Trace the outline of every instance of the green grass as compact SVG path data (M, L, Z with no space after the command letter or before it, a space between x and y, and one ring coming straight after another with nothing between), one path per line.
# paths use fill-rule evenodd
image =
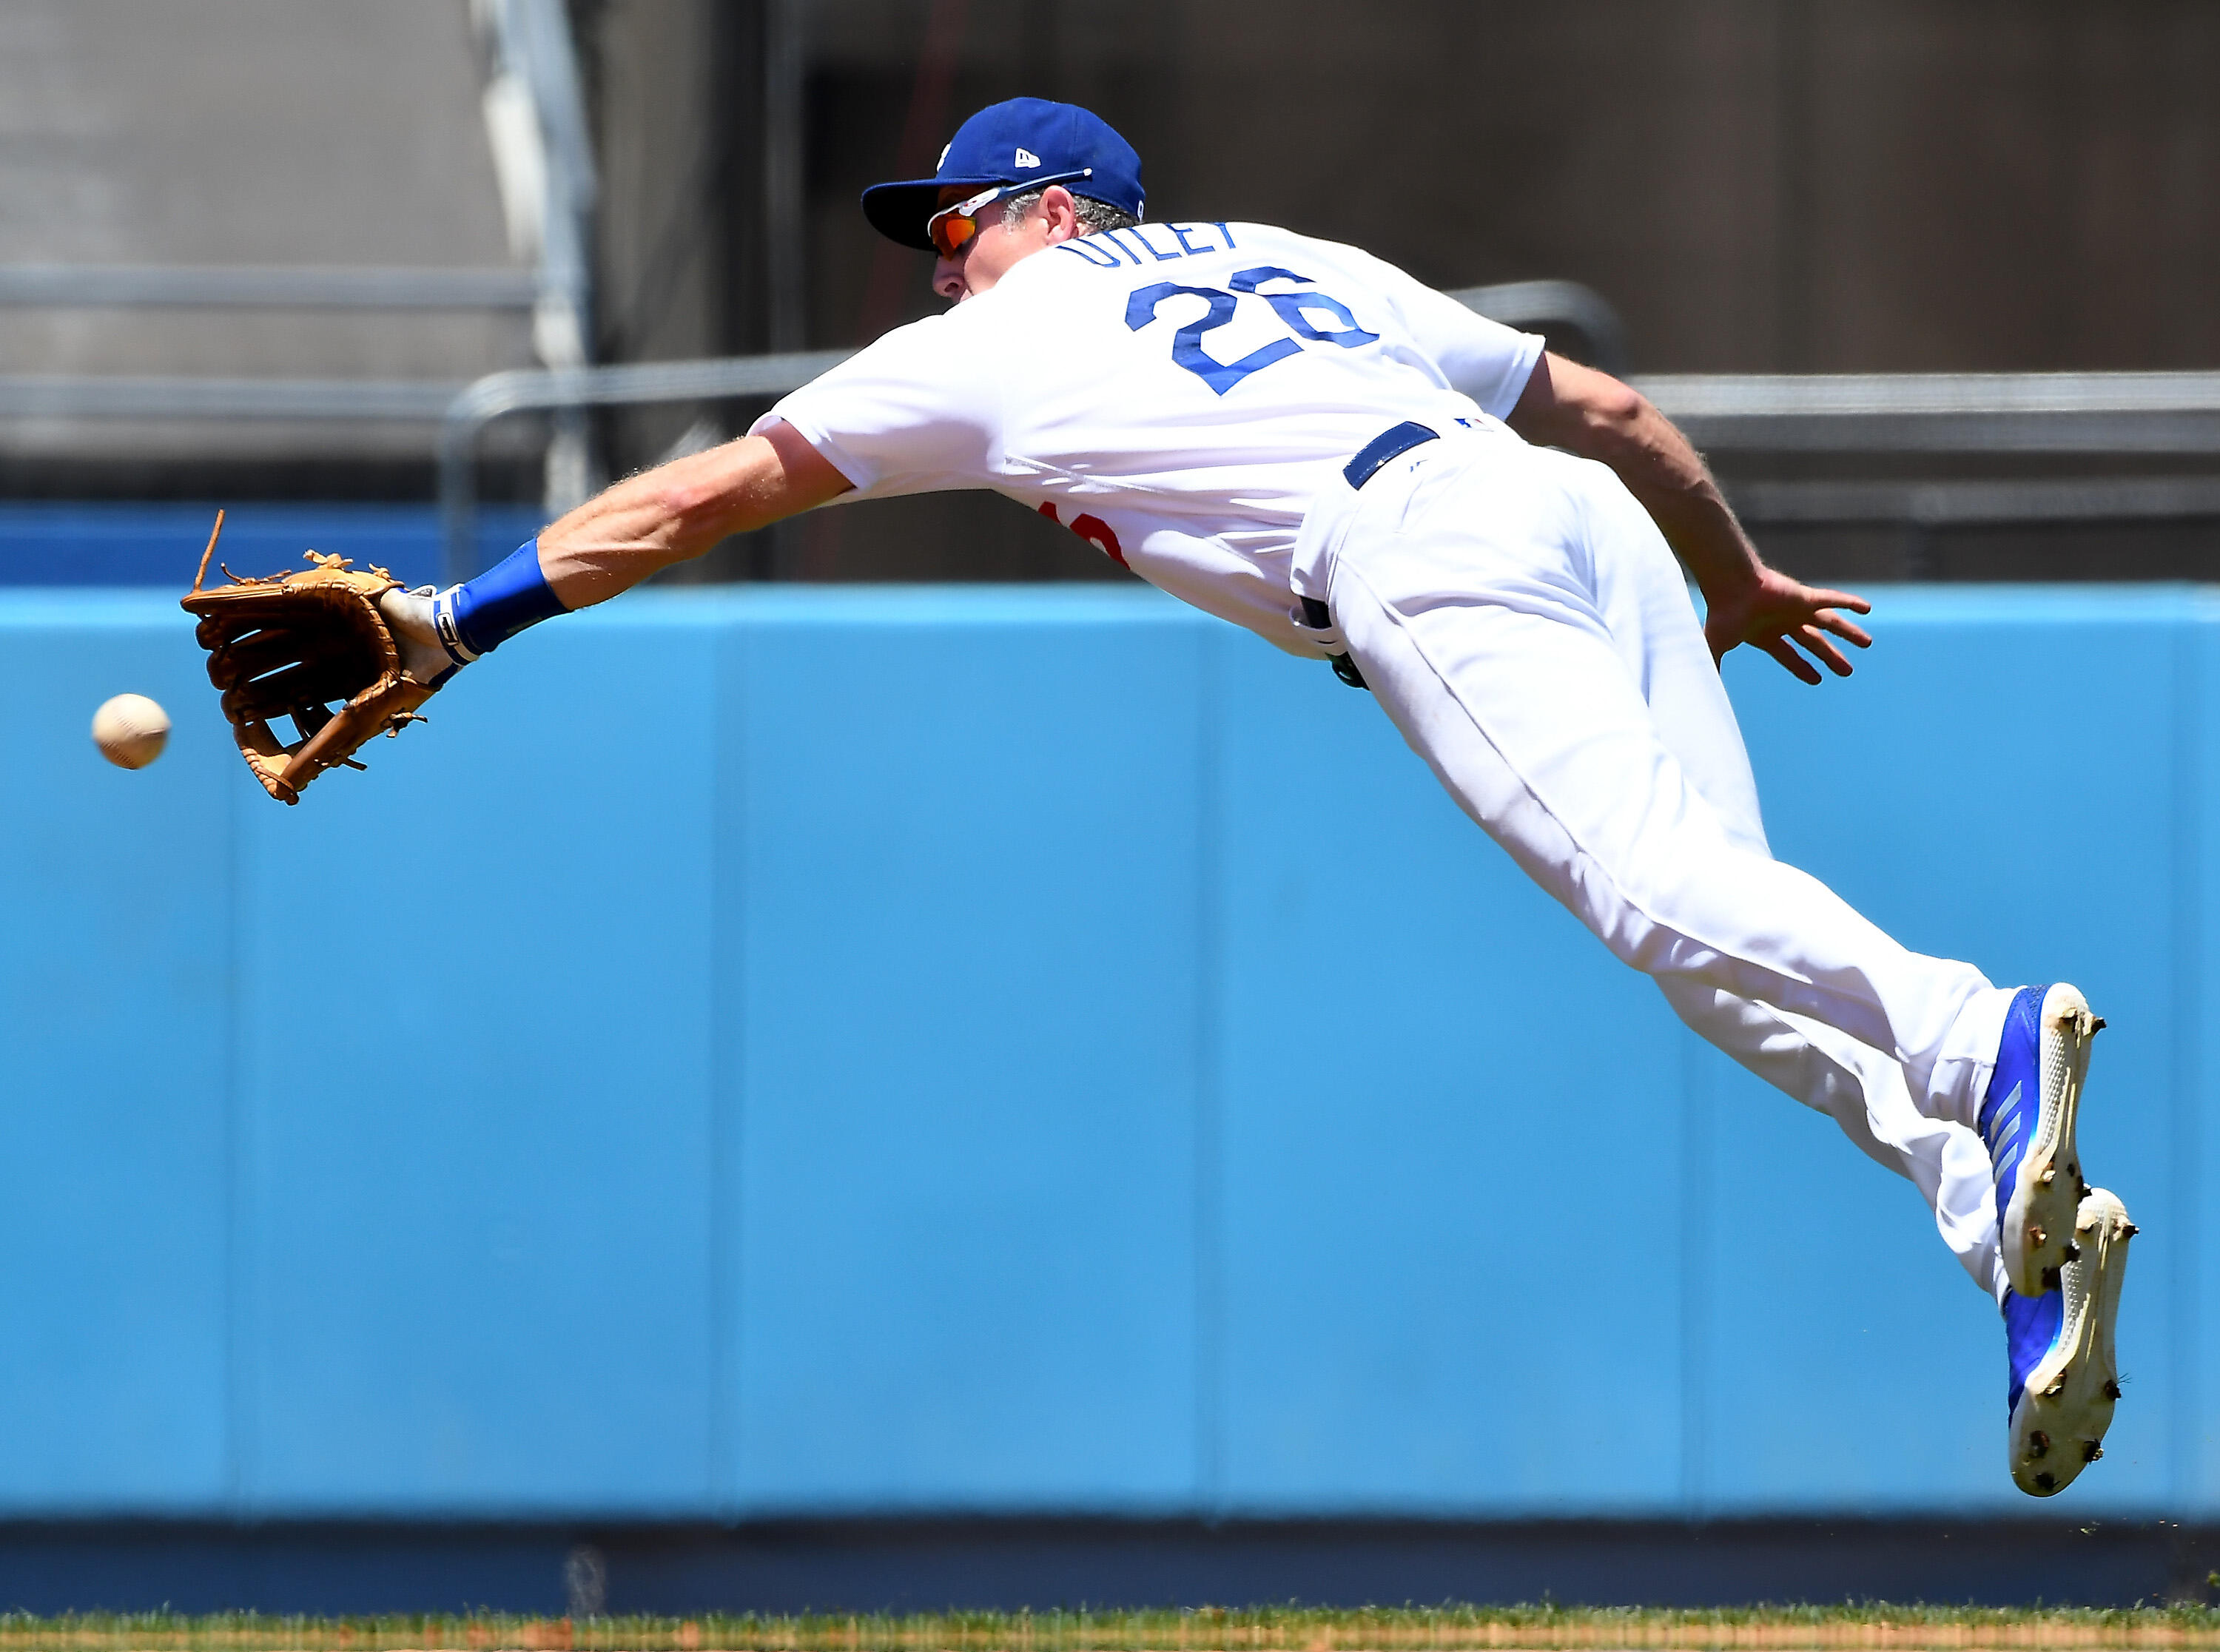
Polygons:
M0 1652L399 1652L402 1649L608 1652L1481 1652L1487 1649L1656 1649L1662 1652L1793 1652L1793 1649L1883 1649L1886 1652L1987 1652L1991 1649L2220 1649L2220 1609L2161 1605L2128 1611L2012 1611L1855 1604L1699 1611L1524 1607L1329 1611L1299 1609L1124 1612L958 1613L902 1616L597 1618L574 1622L496 1614L333 1618L170 1615L0 1616Z

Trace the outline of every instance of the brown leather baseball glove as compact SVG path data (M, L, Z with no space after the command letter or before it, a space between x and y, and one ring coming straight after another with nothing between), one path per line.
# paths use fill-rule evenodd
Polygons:
M309 569L245 580L222 569L231 583L209 589L202 587L222 522L221 513L184 609L198 617L197 640L209 652L208 670L245 761L271 795L290 806L315 776L340 764L361 769L351 754L375 734L398 732L436 689L407 674L378 598L401 583L382 567L356 571L344 558L308 552ZM290 718L296 737L286 744L270 726L278 718Z

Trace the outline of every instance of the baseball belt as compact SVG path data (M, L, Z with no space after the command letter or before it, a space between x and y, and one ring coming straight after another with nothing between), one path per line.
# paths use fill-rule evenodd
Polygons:
M1438 432L1415 421L1403 421L1382 432L1358 452L1344 469L1344 476L1352 489L1360 489L1390 460L1438 437ZM1331 630L1334 625L1326 603L1306 595L1299 598L1305 625L1314 630ZM1368 687L1355 661L1345 651L1327 656L1338 679L1355 689Z

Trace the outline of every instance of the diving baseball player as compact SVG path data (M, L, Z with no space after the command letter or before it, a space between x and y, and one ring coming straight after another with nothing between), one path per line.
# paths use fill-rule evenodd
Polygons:
M563 518L486 575L446 590L383 595L409 676L433 688L527 625L602 601L726 538L837 500L989 488L1062 523L1151 583L1365 687L1466 813L1622 961L1650 975L1683 1021L1770 1083L1834 1119L1860 1149L1918 1186L1948 1245L2001 1306L2009 1343L2009 1468L2023 1490L2050 1494L2097 1457L2118 1394L2112 1338L2131 1225L2119 1199L2085 1180L2074 1128L2096 1019L2073 986L1996 987L1968 964L1907 951L1811 876L1774 859L1717 656L1753 643L1808 683L1851 669L1837 642L1866 646L1858 597L1803 586L1763 564L1687 443L1636 393L1465 309L1367 253L1257 223L1145 221L1138 156L1103 122L1077 107L1019 98L965 122L930 178L878 185L863 197L869 221L896 242L938 252L933 283L950 310L895 331L777 405L743 439L627 479ZM1706 600L1699 621L1674 552Z

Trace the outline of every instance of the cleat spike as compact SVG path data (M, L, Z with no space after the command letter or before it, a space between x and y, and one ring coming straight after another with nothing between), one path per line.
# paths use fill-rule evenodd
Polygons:
M2122 1390L2117 1381L2114 1380L2107 1380L2103 1386L2103 1392L2106 1399L2116 1401L2122 1398Z
M2044 1169L2038 1179L2039 1184L2046 1187L2051 1185L2055 1181L2056 1172L2055 1168Z
M2035 1475L2036 1483L2042 1492L2048 1493L2056 1489L2057 1482L2055 1475L2048 1472L2043 1472Z
M2139 1226L2130 1222L2124 1225L2121 1231L2120 1237L2123 1239L2134 1237L2141 1231Z
M2037 1224L2029 1223L2025 1230L2029 1242L2031 1245L2039 1247L2046 1244L2048 1236L2043 1227Z
M2062 1272L2060 1267L2045 1268L2042 1272L2042 1279L2046 1292L2062 1289Z
M2079 1244L2070 1241L2064 1246L2063 1257L2065 1262L2071 1262L2079 1259L2081 1254Z
M2083 1458L2085 1462L2093 1462L2103 1456L2104 1452L2101 1442L2092 1439L2083 1442Z
M2046 1455L2050 1444L2050 1439L2046 1431L2034 1431L2029 1437L2029 1450L2028 1455L2030 1459L2039 1458Z
M2056 1399L2062 1395L2066 1384L2065 1374L2061 1373L2043 1392L2043 1398Z
M2090 1032L2092 1037L2097 1032L2104 1030L2107 1024L2105 1019L2101 1017L2093 1017L2091 1021Z

